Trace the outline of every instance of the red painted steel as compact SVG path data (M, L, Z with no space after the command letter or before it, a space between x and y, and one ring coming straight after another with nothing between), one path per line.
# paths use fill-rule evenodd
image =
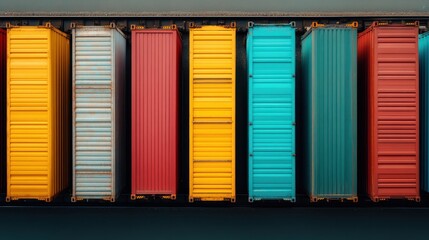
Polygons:
M418 54L418 25L382 25L375 22L369 28L359 35L358 42L359 71L360 75L359 80L363 81L364 89L361 96L365 99L361 103L365 105L366 125L366 140L363 144L367 146L368 169L367 188L370 198L375 201L393 198L402 198L420 200L419 189L419 77Z
M3 189L5 189L5 181L6 159L6 148L5 150L6 144L6 109L5 111L6 105L6 48L6 44L7 40L6 35L6 31L0 29L0 192L3 192Z
M132 181L131 198L141 195L168 195L175 199L177 192L178 132L178 91L181 48L181 40L177 30L140 30L132 30L131 38L132 44L132 168Z

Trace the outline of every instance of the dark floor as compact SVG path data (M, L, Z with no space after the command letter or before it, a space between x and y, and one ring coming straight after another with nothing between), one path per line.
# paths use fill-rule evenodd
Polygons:
M240 239L378 239L428 239L429 213L429 208L194 208L171 208L91 207L0 207L0 239L131 239Z

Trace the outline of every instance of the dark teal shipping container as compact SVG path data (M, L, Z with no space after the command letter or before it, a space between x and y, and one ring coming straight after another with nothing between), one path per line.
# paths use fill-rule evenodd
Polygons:
M420 73L419 71L420 79L420 100L421 98L420 107L420 131L421 141L420 146L421 166L421 186L424 191L429 192L429 126L429 32L419 35L419 59Z
M303 36L301 57L302 65L304 121L303 125L304 137L304 144L303 153L305 162L306 188L312 202L324 199L352 200L357 202L357 31L356 26L349 25L319 26L314 23L312 28Z
M289 24L257 24L249 23L249 29L247 37L247 51L249 96L249 110L248 114L249 124L248 128L249 134L248 180L249 196L249 201L269 199L274 199L295 201L295 61L295 28Z

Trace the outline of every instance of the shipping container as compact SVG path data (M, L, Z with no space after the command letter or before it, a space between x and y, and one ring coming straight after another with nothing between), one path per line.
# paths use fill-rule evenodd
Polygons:
M421 162L421 179L422 189L427 192L429 192L429 126L429 32L424 33L419 35L419 59L420 73L419 71L420 79L420 91L421 95L420 108L421 138L420 136L421 142L420 150Z
M180 75L181 41L179 33L173 24L169 29L145 29L141 27L136 27L131 31L132 55L132 165L131 199L141 198L145 195L157 195L164 198L176 199L178 180L178 120L179 106L178 91Z
M72 29L72 95L73 99L72 104L73 113L72 136L73 157L72 166L72 202L87 199L101 199L114 202L120 193L125 183L125 124L125 83L126 39L124 34L112 24L108 26L77 26Z
M366 155L364 160L368 162L367 190L370 197L373 201L395 198L420 199L419 192L419 90L418 57L418 25L392 24L381 24L375 22L358 36L359 76L359 80L365 86L361 88L366 92L362 95L365 99L361 102L365 105L364 111L366 126L362 131L366 132L362 145L366 146Z
M5 178L6 170L6 109L5 111L6 105L6 47L6 41L7 43L6 33L7 32L0 28L0 194L3 194L6 184Z
M293 25L287 24L257 24L249 23L249 28L247 36L247 54L249 91L248 98L248 122L249 140L248 177L249 201L269 199L279 199L295 201L295 96L295 29Z
M302 48L301 53L303 89L303 107L304 121L303 125L304 137L304 143L303 152L305 164L305 178L307 191L312 202L324 199L328 200L333 199L357 201L357 28L357 23L346 25L320 25L314 22L311 29L302 37Z
M69 181L70 131L71 116L70 111L70 49L69 36L46 23L46 26L11 26L7 31L7 131L7 195L6 200L31 199L43 200L48 202L68 186Z
M199 200L204 201L230 201L235 202L236 187L235 178L235 109L236 33L235 22L229 26L191 26L189 36L189 73L190 79L189 86L189 122L190 126L189 133L189 201Z

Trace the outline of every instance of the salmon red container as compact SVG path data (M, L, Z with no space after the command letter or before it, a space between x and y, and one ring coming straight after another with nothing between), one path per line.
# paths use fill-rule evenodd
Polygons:
M420 100L421 98L420 104L421 113L420 111L421 143L420 149L421 167L421 172L422 186L421 186L424 191L429 192L429 32L424 33L419 35L419 49L420 89Z
M396 198L402 198L419 201L420 197L419 192L419 75L418 42L418 23L408 25L384 24L374 22L369 28L359 34L358 41L359 73L359 81L363 83L362 103L365 108L364 112L366 119L365 140L362 144L367 146L366 155L368 166L367 190L370 198L374 201Z
M131 33L132 77L132 164L131 199L141 198L145 195L157 195L161 197L175 199L177 194L178 176L177 172L178 158L178 90L180 75L181 41L179 33L174 25L168 29L144 29L140 27L133 27Z
M249 97L249 124L248 128L249 134L249 159L248 173L249 201L269 199L275 199L295 201L295 29L293 25L287 24L257 24L249 23L249 29L247 37L247 46Z
M73 121L72 130L73 134L72 141L73 150L72 173L72 201L91 199L100 199L114 202L120 193L125 183L125 86L126 39L124 34L112 24L108 26L77 26L72 29L72 51Z
M71 119L70 102L71 98L70 83L70 47L69 36L48 24L44 26L11 26L7 31L7 71L7 171L7 190L6 201L25 199L35 199L49 202L55 196L67 187L69 182L69 162L71 154L70 147L70 123Z
M307 191L312 202L324 199L328 200L332 199L357 201L357 85L357 23L346 25L320 25L314 22L311 29L302 38L301 60L302 64L302 76L304 87L303 111L304 115L303 129L304 133L304 147L303 152L305 163L305 176L307 183Z
M189 95L190 113L189 122L190 126L189 133L189 202L197 200L206 201L228 201L235 202L235 96L236 32L235 23L231 23L231 26L191 26L189 36L190 91Z
M5 129L6 121L6 110L5 112L6 104L6 48L6 44L7 40L6 35L6 31L0 28L0 193L2 193L5 188L6 180L5 182L6 162L6 127Z

